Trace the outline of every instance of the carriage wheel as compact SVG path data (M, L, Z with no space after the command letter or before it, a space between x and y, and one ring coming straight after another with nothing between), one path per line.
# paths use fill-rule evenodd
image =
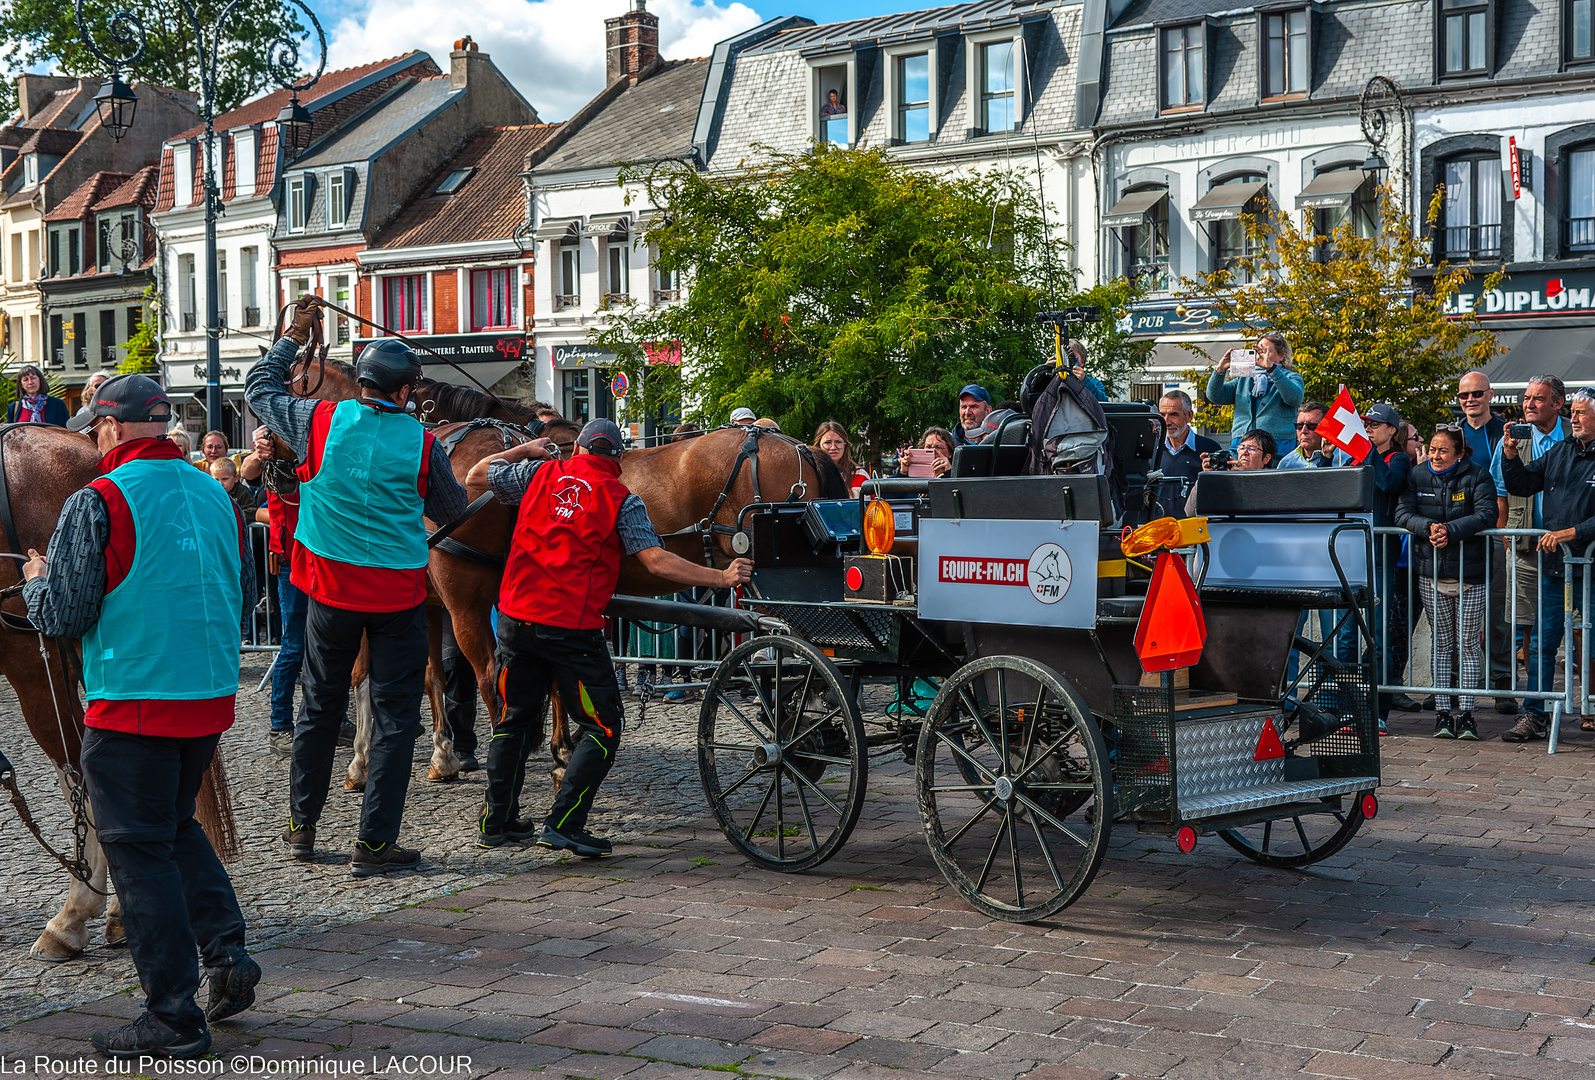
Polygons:
M798 638L769 636L752 639L735 648L717 668L706 690L699 720L699 768L704 793L728 840L758 865L781 872L797 872L823 863L841 847L855 826L863 802L867 773L866 741L857 703L835 665L816 647Z
M1343 810L1335 810L1326 804L1324 808L1236 828L1218 831L1218 835L1234 849L1254 861L1271 867L1294 868L1312 864L1337 853L1352 839L1365 819L1362 810L1364 792L1352 796L1352 806Z
M1050 667L1023 657L982 658L961 668L943 685L922 728L916 753L918 800L931 853L950 884L973 906L990 917L1019 923L1043 919L1076 900L1093 878L1105 854L1113 816L1106 748L1098 728L1081 696Z

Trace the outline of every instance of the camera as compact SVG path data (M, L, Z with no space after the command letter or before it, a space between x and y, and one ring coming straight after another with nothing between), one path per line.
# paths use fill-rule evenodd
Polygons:
M1207 457L1210 468L1217 471L1228 471L1233 469L1234 463L1234 456L1229 449L1208 453Z
M1533 425L1526 423L1509 425L1509 433L1512 440L1520 442L1531 441L1533 436Z

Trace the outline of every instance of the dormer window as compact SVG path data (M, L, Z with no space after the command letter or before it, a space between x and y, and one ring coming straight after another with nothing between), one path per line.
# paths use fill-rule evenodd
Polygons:
M1184 111L1200 109L1205 103L1205 24L1199 23L1160 29L1160 103L1163 111Z
M930 64L927 52L898 57L896 87L898 94L898 138L908 143L929 141L930 136Z
M24 156L23 165L23 183L26 188L37 185L39 181L39 162L37 153L30 153Z
M335 170L328 176L327 189L328 229L340 229L345 227L347 221L348 205L347 195L349 186L344 170Z
M1017 112L1015 105L1015 48L1012 39L981 46L981 116L982 130L987 133L1012 131L1016 128Z
M814 78L817 102L817 136L820 141L843 147L850 146L852 141L851 117L849 108L850 94L850 64L834 64L814 68Z
M287 205L286 209L288 230L291 234L305 231L308 219L310 179L302 175L289 178L287 182Z
M1293 10L1266 12L1262 15L1262 35L1264 46L1261 55L1262 66L1261 81L1263 99L1276 99L1306 95L1310 87L1309 15L1305 7Z
M1487 75L1490 71L1490 56L1493 45L1492 18L1491 8L1494 0L1438 0L1440 69L1444 76L1468 76Z
M1564 0L1565 22L1563 36L1565 61L1570 64L1588 63L1595 59L1595 39L1592 35L1592 10L1595 6L1595 0Z

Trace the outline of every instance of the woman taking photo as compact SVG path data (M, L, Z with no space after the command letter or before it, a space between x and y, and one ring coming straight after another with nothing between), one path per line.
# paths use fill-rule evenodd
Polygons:
M953 433L939 426L931 426L924 431L916 449L933 451L934 456L931 466L935 477L940 478L951 472L953 449L955 445ZM898 454L898 468L892 475L899 478L908 476L908 451L906 447Z
M49 395L41 369L33 365L24 365L16 377L13 401L9 405L6 418L8 423L37 423L64 427L68 419L68 411L64 401Z
M1428 445L1428 460L1411 467L1408 484L1396 508L1395 525L1412 535L1411 552L1420 598L1433 633L1433 685L1440 686L1450 678L1453 654L1460 636L1462 647L1460 671L1462 688L1478 687L1481 670L1481 634L1486 603L1486 572L1491 555L1489 542L1477 535L1497 523L1497 493L1487 465L1472 461L1471 450L1458 424L1438 427ZM1472 695L1460 695L1458 716L1452 719L1450 695L1437 693L1435 738L1477 739Z
M818 425L813 448L824 453L838 466L852 496L857 496L862 485L871 478L869 472L856 463L851 454L851 442L844 428L835 420L827 420Z
M1208 382L1205 396L1212 404L1233 406L1231 449L1236 448L1248 431L1260 428L1269 432L1275 440L1280 457L1290 453L1296 446L1295 428L1296 413L1304 398L1304 382L1302 376L1293 370L1291 347L1284 336L1277 332L1268 332L1255 343L1253 364L1242 377L1232 377L1231 368L1237 350L1229 350L1219 361Z

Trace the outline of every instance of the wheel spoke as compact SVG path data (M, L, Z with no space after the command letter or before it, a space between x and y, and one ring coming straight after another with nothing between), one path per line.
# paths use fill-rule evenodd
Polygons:
M957 756L961 758L980 773L995 781L996 775L976 759L959 743L948 736L938 729L935 733L938 739L944 743Z
M1031 772L1035 770L1040 764L1052 756L1079 731L1078 724L1072 724L1065 732L1043 752L1037 755L1035 760L1031 762L1013 779L1016 786L1024 782Z
M761 687L761 677L755 675L746 658L740 662L741 669L748 679L759 703L761 715L769 722L770 731L778 737L779 732L777 720L778 712L765 697L764 691Z
M1090 847L1088 841L1080 837L1075 831L1017 790L1014 797L1033 813L1073 840L1082 847Z
M766 732L761 732L746 716L739 707L728 698L722 690L716 693L720 701L748 730L752 736L762 744L768 741ZM755 693L759 692L755 687Z
M997 718L999 737L1001 744L1002 775L1007 775L1013 769L1008 750L1009 745L1006 706L1006 668L998 668L996 673L997 677Z
M778 854L778 858L785 860L784 844L785 840L784 807L784 794L781 789L782 768L776 768L775 773L775 788L776 830Z
M802 731L781 744L783 748L792 745L801 741L825 723L841 715L842 709L838 707L825 714Z
M728 787L722 790L717 801L724 804L732 793L761 771L761 767L755 766Z
M1030 820L1030 824L1034 832L1044 859L1059 891L1063 890L1066 886L1047 843L1034 816Z
M1007 816L1007 830L1009 834L1009 839L1012 873L1013 871L1016 902L1016 906L1024 908L1024 897L1018 839L1018 826L1016 817L1011 808Z
M982 718L980 709L976 706L970 695L967 687L959 687L958 696L963 702L971 717L973 725L990 748L995 753L1001 755L1001 750L992 739L991 735Z
M987 854L978 880L975 887L977 892L983 892L997 853L998 848L1005 833L1007 822L1006 818L1011 815L1011 808L1004 807L1005 820L999 824L995 833L991 847Z
M790 773L795 783L795 787L800 784L809 787L819 797L839 816L844 816L842 808L835 803L827 794L800 771L793 768L783 761L781 768Z
M781 722L784 711L782 707L782 666L784 650L771 647L774 655L774 682L771 695L775 706L775 741L779 746L782 742L781 733ZM797 725L800 716L793 718L793 727ZM801 713L801 700L798 707Z
M851 765L851 759L811 752L794 750L788 756L843 766Z
M772 795L776 789L779 773L777 772L773 777L770 785L761 801L754 818L743 834L743 841L750 841L770 801Z
M731 751L752 753L759 748L755 746L739 744L715 743L705 743L705 747L718 751Z
M931 792L939 793L950 792L987 792L992 790L992 785L988 784L970 785L932 786L925 789Z
M1025 733L1025 739L1020 764L1027 767L1031 762L1030 755L1035 735L1041 725L1042 711L1047 688L1044 683L1038 682L1038 692L1032 715Z
M1303 853L1311 853L1313 846L1309 840L1299 815L1292 819L1303 846Z
M803 790L799 787L797 792L803 817L811 839L812 849L817 851L820 846Z
M945 840L945 845L949 850L956 844L958 840L985 816L985 814L999 801L994 794L970 820L956 830L952 835Z

